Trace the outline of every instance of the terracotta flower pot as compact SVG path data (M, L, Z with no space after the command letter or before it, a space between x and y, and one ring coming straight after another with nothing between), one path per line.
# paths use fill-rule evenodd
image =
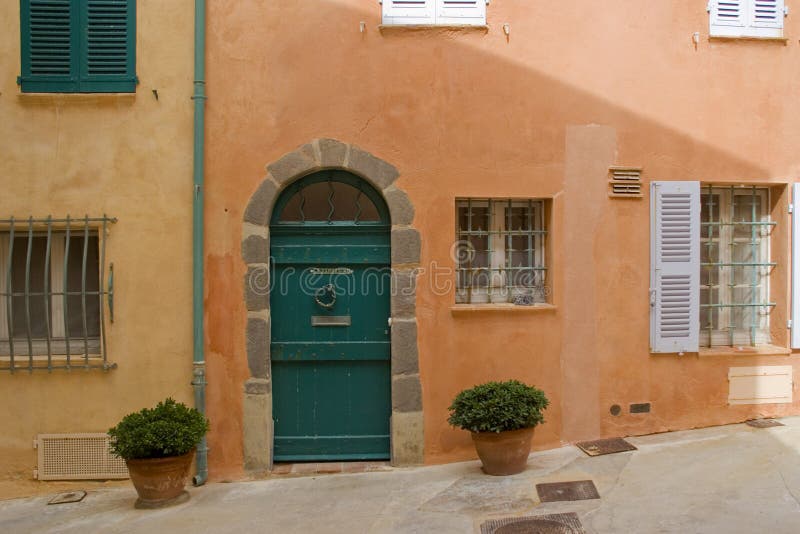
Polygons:
M126 461L131 480L139 497L135 504L135 508L157 508L167 506L188 500L189 494L184 489L195 451L193 450L183 455L163 458L145 459L130 459Z
M497 433L491 432L473 432L472 436L478 455L482 462L484 473L497 476L517 474L521 472L526 468L528 456L530 452L534 427Z

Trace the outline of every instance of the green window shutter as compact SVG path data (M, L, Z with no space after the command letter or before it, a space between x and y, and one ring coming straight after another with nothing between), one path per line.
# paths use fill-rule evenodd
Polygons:
M80 52L80 92L134 92L136 85L135 62L135 0L81 0L81 41L83 45Z
M116 92L135 92L137 80L135 72L136 24L136 0L21 0L21 32L22 72L19 81L23 92L76 92L93 93Z
M19 79L23 92L72 92L77 90L77 57L78 45L75 29L78 23L77 12L74 8L76 0L21 0L21 29L22 73Z

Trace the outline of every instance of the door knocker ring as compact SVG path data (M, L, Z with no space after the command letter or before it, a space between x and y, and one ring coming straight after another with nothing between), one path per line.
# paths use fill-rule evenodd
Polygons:
M334 307L336 300L336 292L334 287L332 284L328 284L318 289L315 293L315 302L323 308L327 309L331 309ZM330 300L327 302L322 301L321 298L325 296L327 292L330 296Z

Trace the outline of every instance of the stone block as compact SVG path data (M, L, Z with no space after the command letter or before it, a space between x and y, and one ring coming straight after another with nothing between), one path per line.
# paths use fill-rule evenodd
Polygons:
M272 207L278 190L277 184L269 178L263 180L256 191L252 196L245 210L243 219L246 222L262 226L268 226Z
M349 145L333 139L326 139L324 138L317 141L320 157L320 165L324 168L342 168L345 164L349 149Z
M268 357L270 337L270 326L268 322L262 319L252 318L247 319L246 334L246 348L248 364L250 371L252 377L265 379L269 378L269 362Z
M393 376L392 381L392 402L393 412L407 412L422 411L422 405L421 386L418 373L411 375Z
M272 400L270 394L253 394L245 392L243 402L243 444L244 466L245 470L251 473L263 473L269 470L271 466L272 448ZM254 379L250 379L248 383L256 381ZM244 388L248 389L247 383Z
M391 221L393 225L410 225L413 221L415 213L414 208L409 198L406 193L393 186L384 190L383 194L389 208L391 217Z
M394 376L407 374L415 374L419 372L418 350L417 343L417 323L415 319L399 319L393 318L391 329L391 341L392 373Z
M408 413L393 412L391 419L391 431L392 465L400 467L424 464L424 423L422 411L406 412Z
M393 265L410 264L419 263L420 259L421 243L420 233L416 229L410 228L393 228L391 232L391 260Z
M251 235L242 240L242 255L246 264L267 264L269 261L269 240L264 237L255 235Z
M380 190L385 189L391 185L399 176L398 170L392 165L355 146L351 146L348 165L348 169L368 179Z
M269 266L265 264L250 265L244 279L244 292L247 311L256 311L268 309L269 305Z
M315 156L314 149L311 144L306 144L299 148L282 156L281 158L267 167L268 170L278 185L283 185L292 180L303 176L320 169L321 167Z
M392 269L392 285L391 316L394 318L414 318L416 311L416 294L417 272L415 269Z

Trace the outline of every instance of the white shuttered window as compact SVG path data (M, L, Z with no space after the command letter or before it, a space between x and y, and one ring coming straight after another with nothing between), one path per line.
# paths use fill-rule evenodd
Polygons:
M672 182L652 182L651 187L651 280L650 291L651 351L659 353L697 352L699 345L699 286L700 264L699 258L700 228L700 191L699 182L676 181Z
M486 5L489 0L382 0L382 21L384 25L486 25Z
M708 6L710 25L710 35L721 37L749 37L778 38L783 37L783 22L786 12L784 0L710 0Z

